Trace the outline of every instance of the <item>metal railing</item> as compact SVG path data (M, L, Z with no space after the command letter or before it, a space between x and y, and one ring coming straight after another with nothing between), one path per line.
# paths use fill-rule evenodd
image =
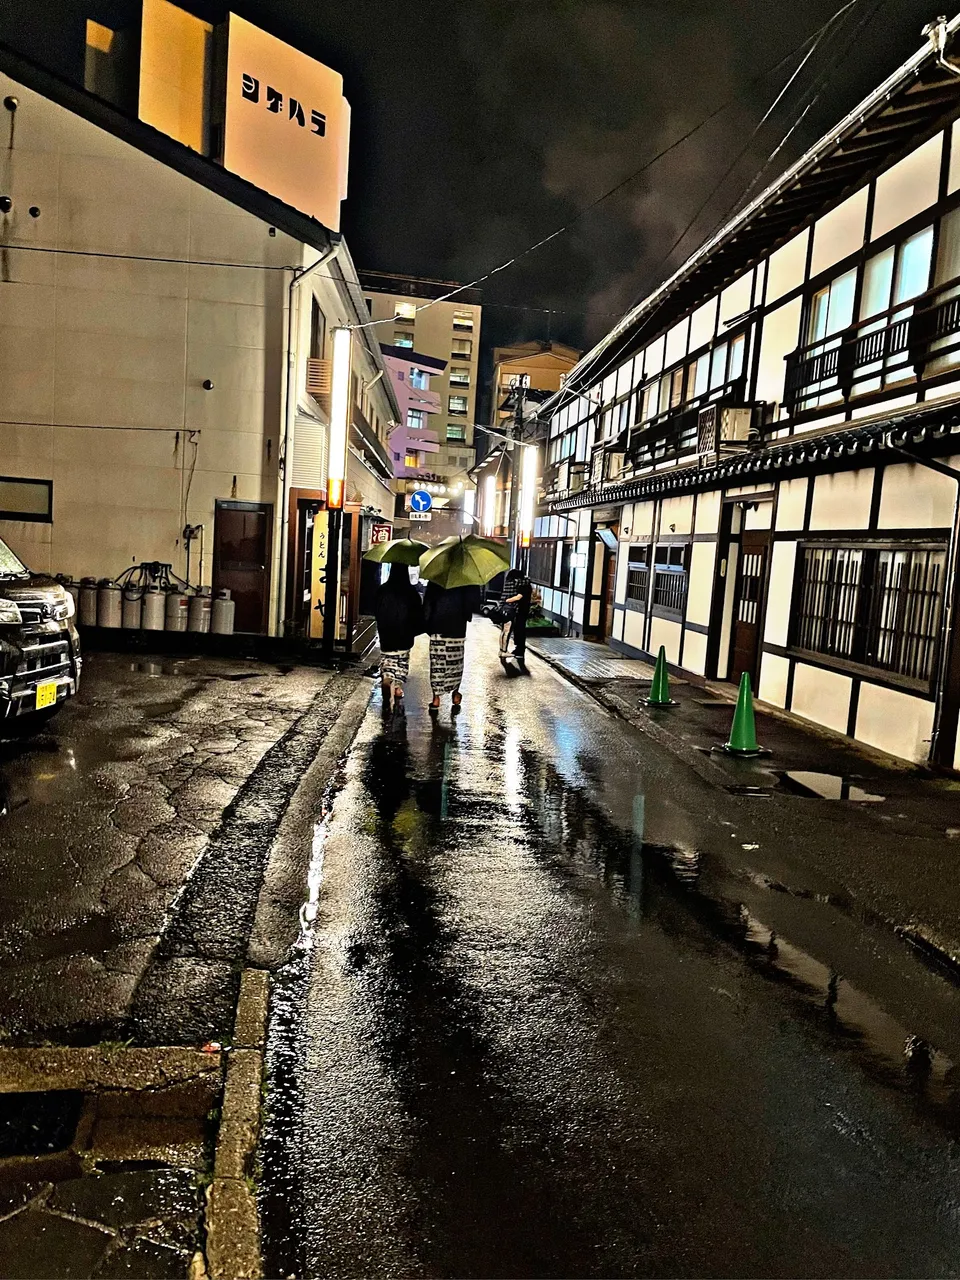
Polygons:
M941 371L960 364L960 276L909 301L890 308L876 316L857 322L839 333L805 345L786 357L785 401L793 414L824 404L839 403L858 395L881 390L892 383Z

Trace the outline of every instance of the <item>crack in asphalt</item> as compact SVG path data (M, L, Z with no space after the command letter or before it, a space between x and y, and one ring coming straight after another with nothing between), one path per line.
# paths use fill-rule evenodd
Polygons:
M271 844L289 802L358 679L358 675L333 675L309 706L264 753L227 806L170 911L164 931L133 996L126 1032L139 1044L200 1043L229 1035L248 943Z

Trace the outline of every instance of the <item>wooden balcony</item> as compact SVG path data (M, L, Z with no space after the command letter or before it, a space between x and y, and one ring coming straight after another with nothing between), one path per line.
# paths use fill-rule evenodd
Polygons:
M793 416L833 404L842 404L856 396L882 393L888 388L960 367L960 277L832 335L799 348L787 357L784 401Z

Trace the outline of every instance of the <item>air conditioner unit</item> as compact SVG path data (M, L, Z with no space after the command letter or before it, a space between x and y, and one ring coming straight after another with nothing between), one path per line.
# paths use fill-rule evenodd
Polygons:
M741 451L746 448L751 440L754 423L754 406L731 406L714 403L703 408L698 415L698 454L718 454Z

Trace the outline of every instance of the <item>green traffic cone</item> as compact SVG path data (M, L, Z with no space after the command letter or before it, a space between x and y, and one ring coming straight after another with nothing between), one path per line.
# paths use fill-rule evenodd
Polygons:
M729 739L722 747L728 753L740 756L751 756L765 753L757 743L750 677L745 671L742 675Z
M653 679L649 695L646 700L646 705L650 707L658 707L674 706L678 704L670 698L669 681L666 661L665 646L660 646L656 662Z

